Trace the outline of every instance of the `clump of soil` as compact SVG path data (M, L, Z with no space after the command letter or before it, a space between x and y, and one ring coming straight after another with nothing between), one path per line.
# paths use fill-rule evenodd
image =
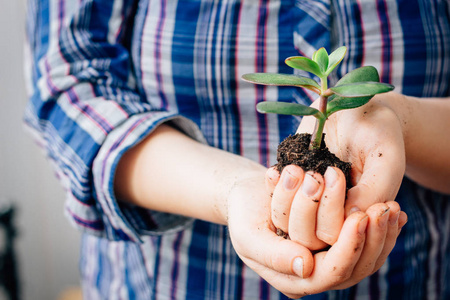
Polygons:
M280 173L280 175L285 166L292 164L300 166L305 171L312 171L320 173L323 176L328 166L332 166L341 169L345 176L348 190L351 186L350 175L351 163L342 161L327 149L324 139L325 135L324 133L322 137L321 148L317 149L309 150L309 146L311 138L311 134L305 133L288 136L285 140L280 143L278 147L277 158L277 163L275 166Z

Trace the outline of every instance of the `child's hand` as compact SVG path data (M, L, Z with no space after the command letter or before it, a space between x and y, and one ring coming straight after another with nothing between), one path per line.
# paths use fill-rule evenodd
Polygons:
M271 216L274 226L289 235L290 239L312 250L319 250L329 245L333 245L337 240L344 222L345 213L344 209L345 199L345 178L343 173L339 169L330 167L326 171L325 176L311 172L304 172L300 167L293 165L285 167L280 177L279 173L273 168L269 169L266 174L266 185L269 193L273 193L271 205Z
M365 211L372 205L376 203L382 203L395 200L405 173L405 166L406 160L404 136L400 120L394 111L383 104L379 99L389 99L396 100L399 96L395 92L375 96L367 105L354 109L337 112L331 116L326 123L324 132L326 132L325 141L327 146L331 152L336 154L339 158L352 164L351 177L353 187L348 190L345 205L346 217L355 208ZM315 122L314 118L304 117L296 133L307 132L312 132ZM313 108L318 105L317 101L312 104Z
M313 253L305 247L294 241L284 239L275 233L275 229L271 221L271 197L260 187L264 184L260 178L254 178L235 185L228 196L228 225L230 236L235 250L244 263L262 277L274 287L292 299L333 289L342 289L352 286L379 269L383 264L394 246L401 229L406 222L406 214L400 211L400 207L396 202L378 203L369 207L366 212L359 211L351 214L347 217L339 230L338 240L328 250Z

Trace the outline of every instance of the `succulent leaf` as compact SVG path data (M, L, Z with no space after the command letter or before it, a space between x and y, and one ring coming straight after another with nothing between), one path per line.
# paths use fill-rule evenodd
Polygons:
M345 75L337 82L335 86L337 86L351 83L362 82L368 82L366 81L375 82L379 82L380 80L379 75L377 69L372 66L364 66L359 68L358 68L351 71Z
M301 56L293 56L295 57L290 57L285 60L285 63L289 66L293 68L302 70L308 72L309 72L319 77L323 75L321 70L318 64L314 61L308 58Z
M257 111L261 113L273 113L287 115L294 115L301 116L312 115L318 118L324 118L323 113L316 109L305 105L296 103L276 102L261 102L257 104Z
M326 72L326 75L329 75L335 68L343 59L347 51L347 49L345 46L341 46L335 50L329 55L329 59L328 68Z
M249 82L257 84L267 85L286 86L293 86L306 88L311 90L317 93L320 93L320 87L318 83L314 80L310 78L298 75L287 74L267 73L251 73L242 75L242 79Z
M343 84L331 88L329 89L339 96L344 97L359 97L372 96L376 94L388 92L393 90L394 86L385 83L375 82L359 82L355 83Z
M350 109L359 107L369 102L373 96L361 97L355 97L349 98L345 97L335 96L332 100L330 96L330 100L328 103L326 112L328 117L329 116L338 111L346 109Z
M365 67L358 68L348 73L339 80L335 87L330 90L332 90L344 86L354 84L376 83L377 85L379 82L379 75L377 69L371 66L363 66ZM341 110L348 109L356 108L360 106L364 105L369 102L375 94L361 97L345 97L337 95L337 94L330 97L327 107L327 117L334 113ZM393 86L381 83L380 84L385 86L388 91L392 90ZM378 93L382 93L379 90Z
M289 57L284 61L287 65L293 68L302 70L313 74L320 78L320 85L315 81L307 77L288 74L279 74L261 73L245 74L242 78L247 81L258 84L284 86L295 86L310 89L320 95L320 110L304 105L295 103L277 102L262 102L257 104L257 110L262 113L273 113L287 115L293 115L304 116L311 115L317 118L315 129L312 135L310 147L312 149L320 148L324 125L328 117L332 114L340 110L356 108L366 104L376 94L388 92L393 90L394 86L380 82L378 71L373 66L365 66L354 70L348 73L339 80L334 87L328 88L327 77L343 59L347 51L347 47L343 46L338 48L329 55L325 48L321 48L313 53L312 59L300 56Z
M322 47L314 53L313 58L313 59L319 66L322 74L323 74L327 71L329 62L329 59L328 54L325 48L323 47Z

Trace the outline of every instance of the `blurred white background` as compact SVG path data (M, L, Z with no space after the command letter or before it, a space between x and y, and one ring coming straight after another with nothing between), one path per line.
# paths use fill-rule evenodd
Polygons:
M16 246L22 299L47 300L57 299L63 290L78 285L78 271L79 233L69 225L64 216L64 194L42 152L32 141L31 137L23 130L22 115L27 101L23 77L23 44L25 28L25 18L26 0L0 0L0 190L0 211L6 205L14 204L17 208L16 219L18 234Z

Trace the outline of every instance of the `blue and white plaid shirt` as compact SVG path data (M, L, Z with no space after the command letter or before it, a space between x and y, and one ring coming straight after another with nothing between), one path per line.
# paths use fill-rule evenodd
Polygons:
M198 141L247 157L266 165L275 164L276 145L295 130L300 121L294 117L257 114L255 103L265 100L278 100L310 103L315 97L301 89L255 86L239 80L242 74L252 72L293 72L283 62L286 57L294 55L309 55L324 45L329 52L342 45L348 46L348 54L333 76L333 82L346 72L362 65L373 65L379 70L382 81L394 84L397 92L420 97L448 97L450 76L450 3L446 0L112 0L29 0L28 21L28 77L30 100L25 115L25 121L46 151L67 194L66 211L69 220L84 233L80 264L82 284L86 299L281 299L285 298L240 261L232 247L226 227L178 216L149 211L118 202L113 193L113 178L117 162L126 150L135 145L161 123L170 122ZM450 299L450 198L420 187L405 178L397 200L409 216L409 220L386 264L376 273L351 289L312 296L311 299Z

